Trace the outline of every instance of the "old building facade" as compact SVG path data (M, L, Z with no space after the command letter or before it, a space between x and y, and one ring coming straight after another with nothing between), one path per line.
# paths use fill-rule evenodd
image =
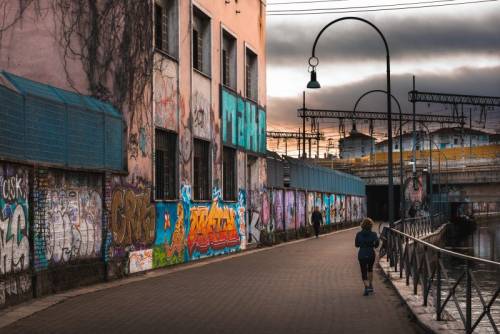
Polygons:
M252 207L259 206L266 179L266 160L265 1L160 0L137 2L112 1L91 6L81 1L38 0L25 2L10 1L5 9L13 21L0 37L0 93L3 124L0 140L1 229L6 239L1 241L0 307L18 302L30 297L109 278L244 249L248 243L258 241L251 237L249 218Z

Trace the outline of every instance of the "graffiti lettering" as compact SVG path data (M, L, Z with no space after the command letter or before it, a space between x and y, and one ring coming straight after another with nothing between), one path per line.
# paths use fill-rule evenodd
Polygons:
M47 260L52 261L56 263L65 262L75 258L80 258L95 257L100 255L101 242L102 210L102 202L101 195L97 192L93 190L79 189L72 190L50 191L47 197L47 203L46 218L47 228L43 236L45 243L45 251Z
M3 217L3 214L0 215L0 274L4 274L16 272L27 269L29 265L29 252L28 229L24 211L22 205L15 205L12 211L12 204L8 210L2 210L9 213L7 217Z
M154 206L149 201L149 197L146 193L136 194L130 189L119 189L114 191L112 198L111 213L111 220L110 229L112 232L114 244L120 246L130 245L135 243L150 244L154 241L155 233L155 219L156 215Z
M0 175L0 195L5 201L10 202L14 201L17 199L22 198L27 199L27 183L23 176L16 175L9 177L4 177Z
M241 245L235 220L236 212L231 208L219 208L214 201L211 207L194 207L191 209L190 228L188 239L188 250L191 257L196 251L202 254L206 254L210 249L217 250L234 247Z

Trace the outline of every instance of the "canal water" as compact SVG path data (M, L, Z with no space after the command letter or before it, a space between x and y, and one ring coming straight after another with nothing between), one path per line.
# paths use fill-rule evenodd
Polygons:
M456 252L497 262L500 262L500 216L494 216L492 217L481 217L476 220L477 226L472 234L456 237L447 238L446 243L446 248ZM478 263L471 264L473 275L472 299L473 323L480 316L484 308L481 298L487 305L500 285L500 266ZM448 271L449 279L449 283L453 284L465 270L466 266L464 261L455 259L447 258L444 262ZM457 286L457 302L465 315L465 279ZM496 326L500 329L500 296L491 306L491 311L492 319ZM485 316L475 332L482 333L495 333L489 319ZM459 319L460 315L454 302L451 300L446 309L456 318ZM447 289L443 294L446 298Z

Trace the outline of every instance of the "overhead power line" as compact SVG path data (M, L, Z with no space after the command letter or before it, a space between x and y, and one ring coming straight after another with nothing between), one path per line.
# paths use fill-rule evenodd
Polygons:
M349 10L365 9L376 8L385 8L405 6L416 5L421 5L439 3L456 2L459 0L433 0L431 1L422 1L401 3L389 4L370 5L362 6L337 7L329 8L314 8L290 9L286 9L268 10L267 13L284 12L299 12L322 11L326 11Z
M318 0L314 1L295 1L297 2L289 1L279 2L267 3L267 6L276 5L288 5L305 4L324 3L338 2L351 1L349 0Z
M290 10L284 10L268 11L267 16L285 16L308 15L335 14L357 13L362 12L369 12L392 11L414 9L433 8L449 6L467 5L474 4L494 2L498 2L498 0L475 0L477 1L459 2L447 3L443 3L424 5L418 5L403 7L392 7L388 8L385 5L384 8L379 8L365 9L368 7L363 7L363 9L353 10L342 10L334 9L326 11L318 11L318 9L311 9L310 12L293 12Z

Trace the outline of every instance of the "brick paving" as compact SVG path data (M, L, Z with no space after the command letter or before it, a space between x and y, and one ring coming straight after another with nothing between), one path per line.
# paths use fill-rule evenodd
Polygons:
M372 334L423 333L393 290L385 283L380 275L375 275L375 294L368 297L362 297L362 285L353 242L356 229L267 250L153 278L72 298L1 329L1 334L20 333L251 333L368 333Z

